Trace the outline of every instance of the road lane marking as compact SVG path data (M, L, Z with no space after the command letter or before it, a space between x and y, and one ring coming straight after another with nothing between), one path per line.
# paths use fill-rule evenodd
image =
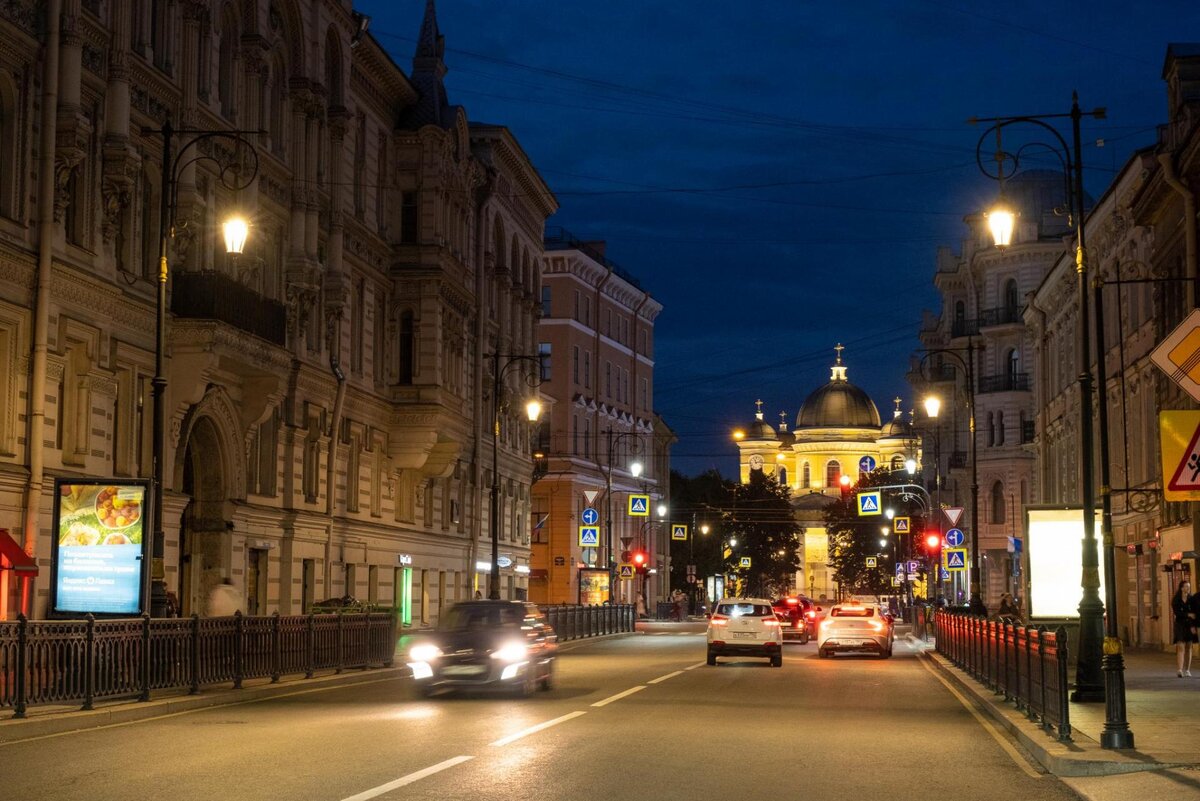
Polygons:
M991 736L1019 767L1029 776L1036 779L1040 779L1044 776L1029 766L1028 762L1007 739L1003 737L990 721L985 718L956 688L931 665L929 657L924 657L919 660L927 671L940 681L947 689Z
M527 736L559 724L586 714L586 711L575 711L555 719L541 723L495 741L489 744L490 746L497 747L503 746Z
M690 671L706 665L708 663L698 663L685 668L684 667L684 671Z
M412 773L395 780L347 798L341 801L366 801L417 781L428 776L435 774L474 758L475 757L465 755L452 758Z
M649 681L646 684L651 685L657 684L671 678L682 674L684 672L682 670L678 670L673 672Z
M640 685L627 690L597 702L590 705L593 707L601 707L621 699L646 688L646 685Z

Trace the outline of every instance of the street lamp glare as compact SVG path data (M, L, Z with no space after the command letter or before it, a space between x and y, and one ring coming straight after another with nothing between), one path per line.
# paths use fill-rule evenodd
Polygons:
M839 479L839 483L844 487L848 487L851 483L851 479L849 474L842 474Z
M668 507L664 504L659 504L657 507L657 513L660 518L665 518L668 511Z
M880 542L880 546L881 548L886 547L887 542L884 538L879 541Z
M537 422L540 417L542 410L542 403L537 399L535 398L528 401L525 406L526 415L529 422Z
M703 524L699 527L702 534L707 534L710 530L709 524Z
M233 255L239 255L243 253L249 230L249 225L245 218L236 215L227 219L222 225L224 239L227 253Z
M744 431L738 429L734 430L732 435L734 439L739 441L744 439L745 435Z
M889 536L890 532L890 527L886 526L882 526L884 527L881 527L881 532L885 538L886 537Z
M929 418L937 419L940 411L941 401L937 396L929 395L924 400L924 407Z
M894 519L895 515L895 510L891 508L887 508L885 511L886 518L890 520Z
M905 461L905 467L910 476L915 475L918 466L916 460L910 458Z
M730 546L732 547L736 547L737 545L737 539L735 538L731 538L729 542Z
M642 464L638 461L636 461L631 464L629 468L632 475L635 479L641 475L643 468Z
M996 247L1000 249L1008 247L1011 243L1015 226L1016 214L1005 201L1002 195L990 211L985 214L986 219Z

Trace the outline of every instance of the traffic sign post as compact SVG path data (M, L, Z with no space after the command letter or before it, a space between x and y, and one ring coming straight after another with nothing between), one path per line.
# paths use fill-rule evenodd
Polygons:
M965 539L964 533L961 529L955 528L951 528L946 533L945 537L947 544L953 548L957 548L961 546Z
M581 514L581 519L583 523L589 526L593 526L599 524L599 513L594 507L586 507Z
M631 494L628 498L628 515L634 517L649 517L650 496L645 494Z
M688 538L688 526L684 524L672 524L671 531L671 539L675 541L686 541Z
M581 525L579 528L579 543L581 547L589 547L594 548L599 547L600 535L600 530L599 526L593 525Z
M960 548L949 548L944 551L944 565L946 570L951 571L962 571L967 569L967 550Z

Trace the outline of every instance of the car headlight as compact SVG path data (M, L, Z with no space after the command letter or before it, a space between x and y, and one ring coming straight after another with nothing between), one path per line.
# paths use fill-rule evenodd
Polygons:
M430 644L422 644L411 647L410 654L411 660L415 662L429 662L441 656L442 652L437 646Z
M510 662L514 662L522 660L527 656L528 650L525 644L518 642L511 642L503 645L499 648L491 653L491 658Z

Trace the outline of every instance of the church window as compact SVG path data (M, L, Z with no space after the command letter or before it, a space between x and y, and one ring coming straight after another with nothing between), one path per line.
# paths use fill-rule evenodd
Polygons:
M1002 482L998 481L992 485L991 500L991 522L994 524L1001 524L1005 523L1005 506L1004 491Z
M826 470L826 486L830 487L834 487L838 485L841 474L841 468L840 463L836 460L832 460L827 463Z
M801 488L807 488L811 487L811 469L810 465L807 461L803 463L801 476Z

